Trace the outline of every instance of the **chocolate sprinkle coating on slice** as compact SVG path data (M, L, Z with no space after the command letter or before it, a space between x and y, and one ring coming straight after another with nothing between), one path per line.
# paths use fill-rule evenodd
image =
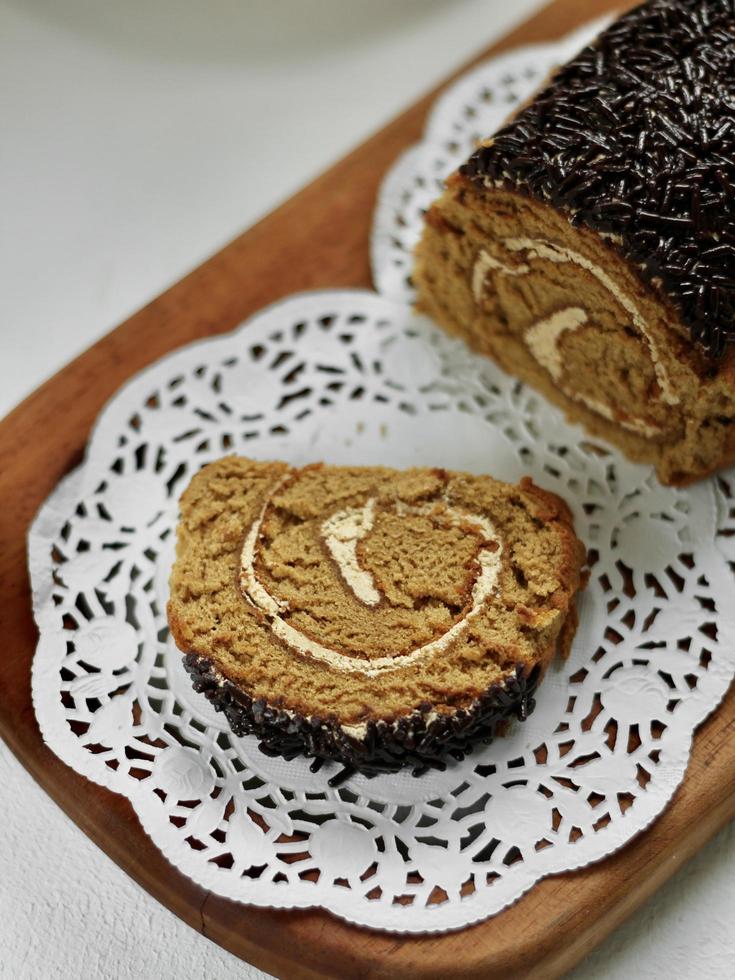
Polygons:
M459 171L476 182L515 187L569 213L571 221L615 237L609 242L640 270L641 277L672 302L695 342L712 358L719 358L735 337L735 0L651 0L618 20L552 78L551 83L485 146L481 146Z
M364 739L354 738L343 730L335 717L309 718L268 705L265 701L251 698L221 675L208 659L189 652L184 659L184 665L192 677L194 689L207 697L216 710L224 712L233 733L238 736L253 734L260 739L259 748L266 755L283 757L289 760L301 755L314 759L318 766L325 761L335 761L346 767L329 782L335 786L357 771L368 776L396 772L408 766L416 777L432 768L445 769L447 756L461 761L474 745L491 743L499 723L515 718L525 720L535 706L534 693L541 678L538 664L526 675L521 666L502 683L492 686L468 706L427 721L423 709L394 722L380 720L368 722ZM431 705L422 706L429 712Z

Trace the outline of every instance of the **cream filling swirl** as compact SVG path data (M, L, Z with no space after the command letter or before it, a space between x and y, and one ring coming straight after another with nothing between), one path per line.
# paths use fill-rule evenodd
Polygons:
M516 266L504 263L483 250L478 255L472 274L472 290L476 301L480 302L488 272L497 271L505 275L521 277L530 273L532 260L541 259L557 263L573 263L589 272L615 299L630 316L633 323L646 343L663 402L672 406L680 403L648 325L630 296L621 290L605 270L577 251L542 240L522 237L504 239L503 245L511 253L523 253L526 261ZM563 365L559 343L564 333L578 329L589 321L586 311L576 306L570 306L536 322L527 329L524 339L529 351L537 362L546 369L565 394L606 418L642 435L651 436L660 432L660 428L637 418L617 419L608 404L562 384Z
M369 571L360 567L357 552L358 542L367 535L373 526L375 513L375 501L372 497L362 508L351 508L338 512L322 523L321 530L325 543L345 582L360 601L367 605L376 605L380 600L380 594Z
M445 650L480 612L486 602L496 591L502 560L502 543L494 526L488 518L446 506L441 516L455 525L469 524L479 532L482 541L478 554L479 570L472 589L470 607L462 618L455 623L440 637L399 656L359 660L317 642L287 622L282 615L288 611L288 603L272 596L258 578L255 567L258 544L262 534L262 525L272 498L283 482L275 486L245 538L241 554L239 585L244 598L268 616L273 634L297 652L342 671L358 673L371 677L406 666ZM372 497L363 507L346 509L335 514L321 524L321 533L344 581L360 601L367 605L377 605L380 595L369 572L359 567L356 544L373 528L376 501ZM399 513L431 514L433 505L412 506L399 503L397 509Z

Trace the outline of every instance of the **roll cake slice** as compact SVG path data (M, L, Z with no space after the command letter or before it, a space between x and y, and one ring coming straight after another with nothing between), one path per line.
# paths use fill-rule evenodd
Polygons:
M569 63L493 137L485 141L448 181L444 194L430 208L414 265L419 307L453 333L538 390L593 433L618 446L631 460L653 464L662 483L687 484L735 460L735 127L735 6L731 0L650 0L619 19Z
M168 613L171 631L195 685L226 717L235 735L256 734L264 753L292 758L300 754L343 764L341 776L357 771L370 775L409 767L416 774L464 755L476 742L487 742L513 718L525 718L533 708L535 690L554 653L568 651L576 626L575 597L584 580L585 551L574 532L569 509L560 499L525 480L517 487L487 477L430 469L344 468L321 465L299 468L229 456L200 470L183 494Z

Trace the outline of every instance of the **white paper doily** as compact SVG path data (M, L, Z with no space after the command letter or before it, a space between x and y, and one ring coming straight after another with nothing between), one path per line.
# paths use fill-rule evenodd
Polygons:
M661 811L684 773L693 729L721 699L735 666L732 582L722 547L734 525L728 478L682 491L658 487L649 471L591 447L548 405L400 304L363 291L300 295L266 311L235 335L194 345L157 363L119 392L96 425L84 465L63 482L42 510L30 534L30 558L36 616L42 634L33 671L34 705L46 741L72 768L130 798L145 829L172 863L204 887L244 902L283 907L320 905L354 922L390 930L427 931L456 928L496 912L545 874L586 864L620 846ZM484 472L515 481L524 473L570 500L579 534L594 551L592 578L581 605L581 624L570 661L552 667L531 720L462 763L415 780L408 775L352 779L338 790L327 787L329 767L314 776L305 761L286 762L261 755L253 738L236 739L202 697L194 693L166 631L165 610L178 496L197 467L229 451L286 460L436 465Z
M33 668L33 700L43 736L60 758L88 778L130 798L146 832L175 866L205 888L242 902L275 907L320 906L358 924L394 931L429 932L459 928L500 911L545 875L585 865L620 847L660 813L684 775L694 729L721 700L735 671L735 621L730 560L735 557L735 473L683 490L658 487L652 473L591 442L537 396L414 314L404 302L358 290L299 295L264 311L237 333L191 346L158 362L119 391L97 421L84 464L62 483L43 507L30 531L29 558L40 641ZM593 575L580 604L581 623L570 659L550 668L531 719L503 739L439 773L353 778L335 790L326 786L333 767L312 775L307 760L287 762L260 754L255 739L232 737L222 716L194 691L167 633L165 607L179 494L198 467L230 452L289 461L442 466L517 480L524 474L570 501L579 534L591 549Z

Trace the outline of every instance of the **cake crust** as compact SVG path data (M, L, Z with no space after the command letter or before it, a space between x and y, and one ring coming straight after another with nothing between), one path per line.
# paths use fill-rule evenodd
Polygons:
M624 16L568 64L493 137L483 142L429 210L414 269L419 308L562 407L567 417L620 447L631 460L653 464L662 483L685 486L735 461L735 222L731 192L735 183L735 99L735 13L730 4L704 0L651 0Z
M554 653L567 651L576 626L575 595L583 583L585 551L575 535L565 503L525 481L516 488L487 478L429 470L394 471L383 468L291 467L230 457L202 469L184 494L168 612L170 628L196 688L224 712L235 734L257 734L264 752L289 757L299 753L369 774L442 765L445 756L461 757L474 743L487 741L513 717L523 718L533 709L535 689Z
M719 359L735 337L735 8L728 0L649 0L621 17L553 76L551 82L470 158L460 171L478 185L513 187L565 211L573 223L584 225L599 233L637 269L645 282L677 310L677 319L706 354Z
M479 352L493 358L507 372L532 385L563 410L571 422L581 422L588 431L619 446L633 461L653 464L662 483L685 486L735 461L735 347L730 347L715 365L675 326L677 313L671 304L657 296L611 244L587 227L571 225L565 214L514 189L480 189L460 173L449 178L446 191L428 212L425 231L416 253L415 279L419 290L418 307L449 332L460 336ZM558 367L555 375L544 361L544 350L529 343L533 333L554 327L553 318L566 311L581 316L574 329L559 333L554 340ZM575 255L602 272L630 301L625 308L587 269L557 260L563 253ZM530 239L551 258L544 258L532 250L509 252L504 243ZM632 321L630 303L644 320L646 334ZM673 398L662 398L662 379Z
M259 738L259 749L266 755L283 757L290 760L300 755L313 759L312 769L316 771L326 761L337 762L344 768L328 780L331 786L339 785L355 772L371 776L409 769L414 776L420 776L431 768L444 770L447 756L459 761L478 744L489 744L514 719L525 720L535 707L535 694L542 670L537 664L527 675L520 666L514 674L489 688L468 707L433 718L429 706L396 720L372 720L366 724L364 736L358 739L346 732L334 717L306 716L270 706L264 699L253 700L240 688L224 678L211 661L190 653L184 659L184 664L192 679L194 689L206 697L216 710L223 712L234 734L239 737L254 734Z

